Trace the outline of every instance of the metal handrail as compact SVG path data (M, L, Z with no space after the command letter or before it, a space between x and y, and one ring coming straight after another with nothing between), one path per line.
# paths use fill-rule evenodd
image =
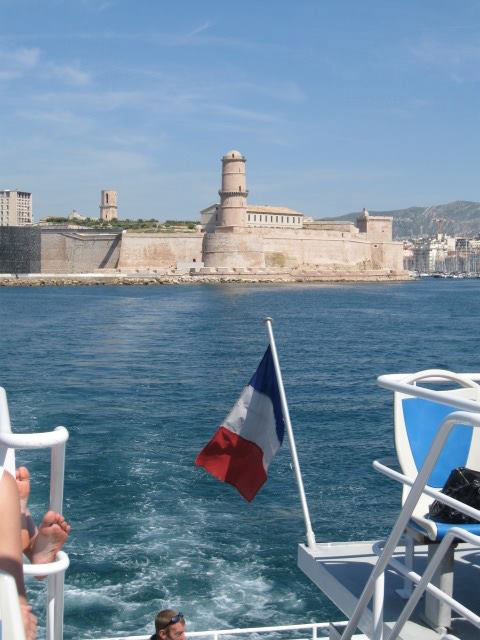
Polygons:
M376 378L380 385L380 381L391 383L401 382L412 375L412 373L404 372L405 373L385 374ZM437 373L430 373L427 378L422 379L424 383L448 383L443 375L441 376ZM472 373L467 372L463 372L460 374L456 374L470 380L476 381L480 383L480 373L476 372ZM432 372L445 371L443 370L429 370Z
M60 426L49 432L25 434L12 433L6 393L4 388L0 386L0 462L10 471L14 473L14 451L18 448L28 449L51 448L50 488L49 505L51 510L61 513L63 508L64 471L65 465L65 448L69 435L66 427ZM68 554L60 550L54 563L35 565L24 565L24 575L47 575L47 613L46 636L47 640L63 640L64 581L64 573L69 564Z
M0 433L0 445L10 448L35 449L46 448L50 448L64 443L68 440L69 434L66 428L62 426L58 426L52 431L26 434L8 433L4 432Z
M69 556L63 551L59 551L56 556L56 560L50 563L38 564L24 564L23 569L24 575L42 576L48 576L65 572L70 563Z
M270 633L311 629L312 633L311 640L317 640L317 630L328 630L330 622L323 623L310 623L294 625L288 625L261 627L239 628L231 629L211 630L186 633L187 638L211 637L215 640L222 636L247 634ZM148 635L122 636L99 639L97 640L149 640L151 634ZM346 626L348 621L342 621L334 624L340 626Z
M366 607L374 594L377 581L381 580L382 576L394 553L401 537L425 488L428 479L444 446L450 432L456 424L468 424L474 428L480 428L480 414L458 411L450 414L443 420L430 448L423 466L418 474L406 499L403 507L385 544L384 549L373 569L358 601L354 611L340 640L350 640ZM421 395L418 391L431 391L409 385L408 393L412 395ZM438 549L427 568L427 570L438 555ZM402 386L403 382L396 382L394 386ZM394 636L390 635L389 640L393 640ZM407 621L402 619L402 626ZM398 621L393 629L397 628ZM455 529L465 534L462 530ZM477 402L477 412L479 407Z
M426 484L422 493L434 498L463 513L480 521L480 511L447 495L442 492L427 485ZM372 465L374 469L378 471L384 475L409 486L413 486L415 480L384 465L381 460L375 460Z
M480 402L475 400L466 399L456 394L448 391L439 391L423 387L404 381L414 374L408 374L399 380L398 374L387 374L378 377L377 382L381 387L408 395L419 397L436 402L440 404L450 405L460 410L472 412L480 412ZM422 379L424 383L450 383L454 380L447 380L439 378L438 374L432 373L429 377ZM476 373L470 377L474 380L480 380L480 374ZM458 378L467 378L467 374L460 374ZM439 370L431 370L434 372Z

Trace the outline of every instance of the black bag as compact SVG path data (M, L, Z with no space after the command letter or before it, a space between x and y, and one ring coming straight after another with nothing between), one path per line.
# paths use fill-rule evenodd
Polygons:
M469 506L480 509L480 472L463 467L460 467L452 470L441 492ZM442 522L454 524L480 524L480 522L437 500L436 500L429 506L429 518Z

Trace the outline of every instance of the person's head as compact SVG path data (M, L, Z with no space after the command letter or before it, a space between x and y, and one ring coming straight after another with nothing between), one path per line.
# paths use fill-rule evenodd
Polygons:
M156 616L155 621L156 636L161 640L185 640L185 620L183 614L178 611L170 609L160 611Z

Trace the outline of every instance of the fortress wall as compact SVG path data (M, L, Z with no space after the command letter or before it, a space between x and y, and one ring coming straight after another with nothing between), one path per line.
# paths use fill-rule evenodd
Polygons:
M366 239L365 234L353 235L344 231L329 229L281 229L277 228L247 229L243 232L226 230L210 234L196 233L92 233L66 230L13 228L0 228L0 272L86 273L101 269L175 269L194 265L218 268L246 268L253 269L266 267L335 269L340 270L388 269L399 272L403 270L403 243L389 242L372 242Z
M310 265L328 269L333 268L384 269L403 271L403 248L402 243L390 242L380 242L374 243L369 240L365 236L327 229L323 230L304 229L300 230L262 230L266 266L300 267Z
M118 262L121 233L111 234L85 233L55 230L41 230L41 273L87 273L104 268L115 268Z
M182 234L178 233L158 234L139 234L124 232L122 236L120 255L118 263L118 268L165 268L170 269L175 268L180 263L202 263L202 243L204 234L196 233Z
M352 223L333 223L321 221L315 221L313 222L308 222L303 224L303 229L309 231L320 232L323 234L327 234L332 237L336 237L338 236L345 237L358 236L360 230Z
M390 269L394 271L401 271L404 269L403 260L403 243L399 242L390 242L386 243L372 243L372 260L375 268L383 268Z
M305 265L319 266L324 268L345 266L350 268L356 266L363 268L371 268L371 244L365 240L361 240L346 234L329 232L308 230L286 231L282 233L277 231L276 233L264 234L264 246L266 266L301 267Z
M2 226L0 229L0 273L39 273L41 269L40 256L41 238L39 229L30 227Z

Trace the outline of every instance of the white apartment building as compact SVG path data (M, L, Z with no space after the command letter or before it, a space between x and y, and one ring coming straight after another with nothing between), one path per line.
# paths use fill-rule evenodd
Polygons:
M32 202L32 194L27 192L11 190L0 190L0 226L21 226L33 223Z

